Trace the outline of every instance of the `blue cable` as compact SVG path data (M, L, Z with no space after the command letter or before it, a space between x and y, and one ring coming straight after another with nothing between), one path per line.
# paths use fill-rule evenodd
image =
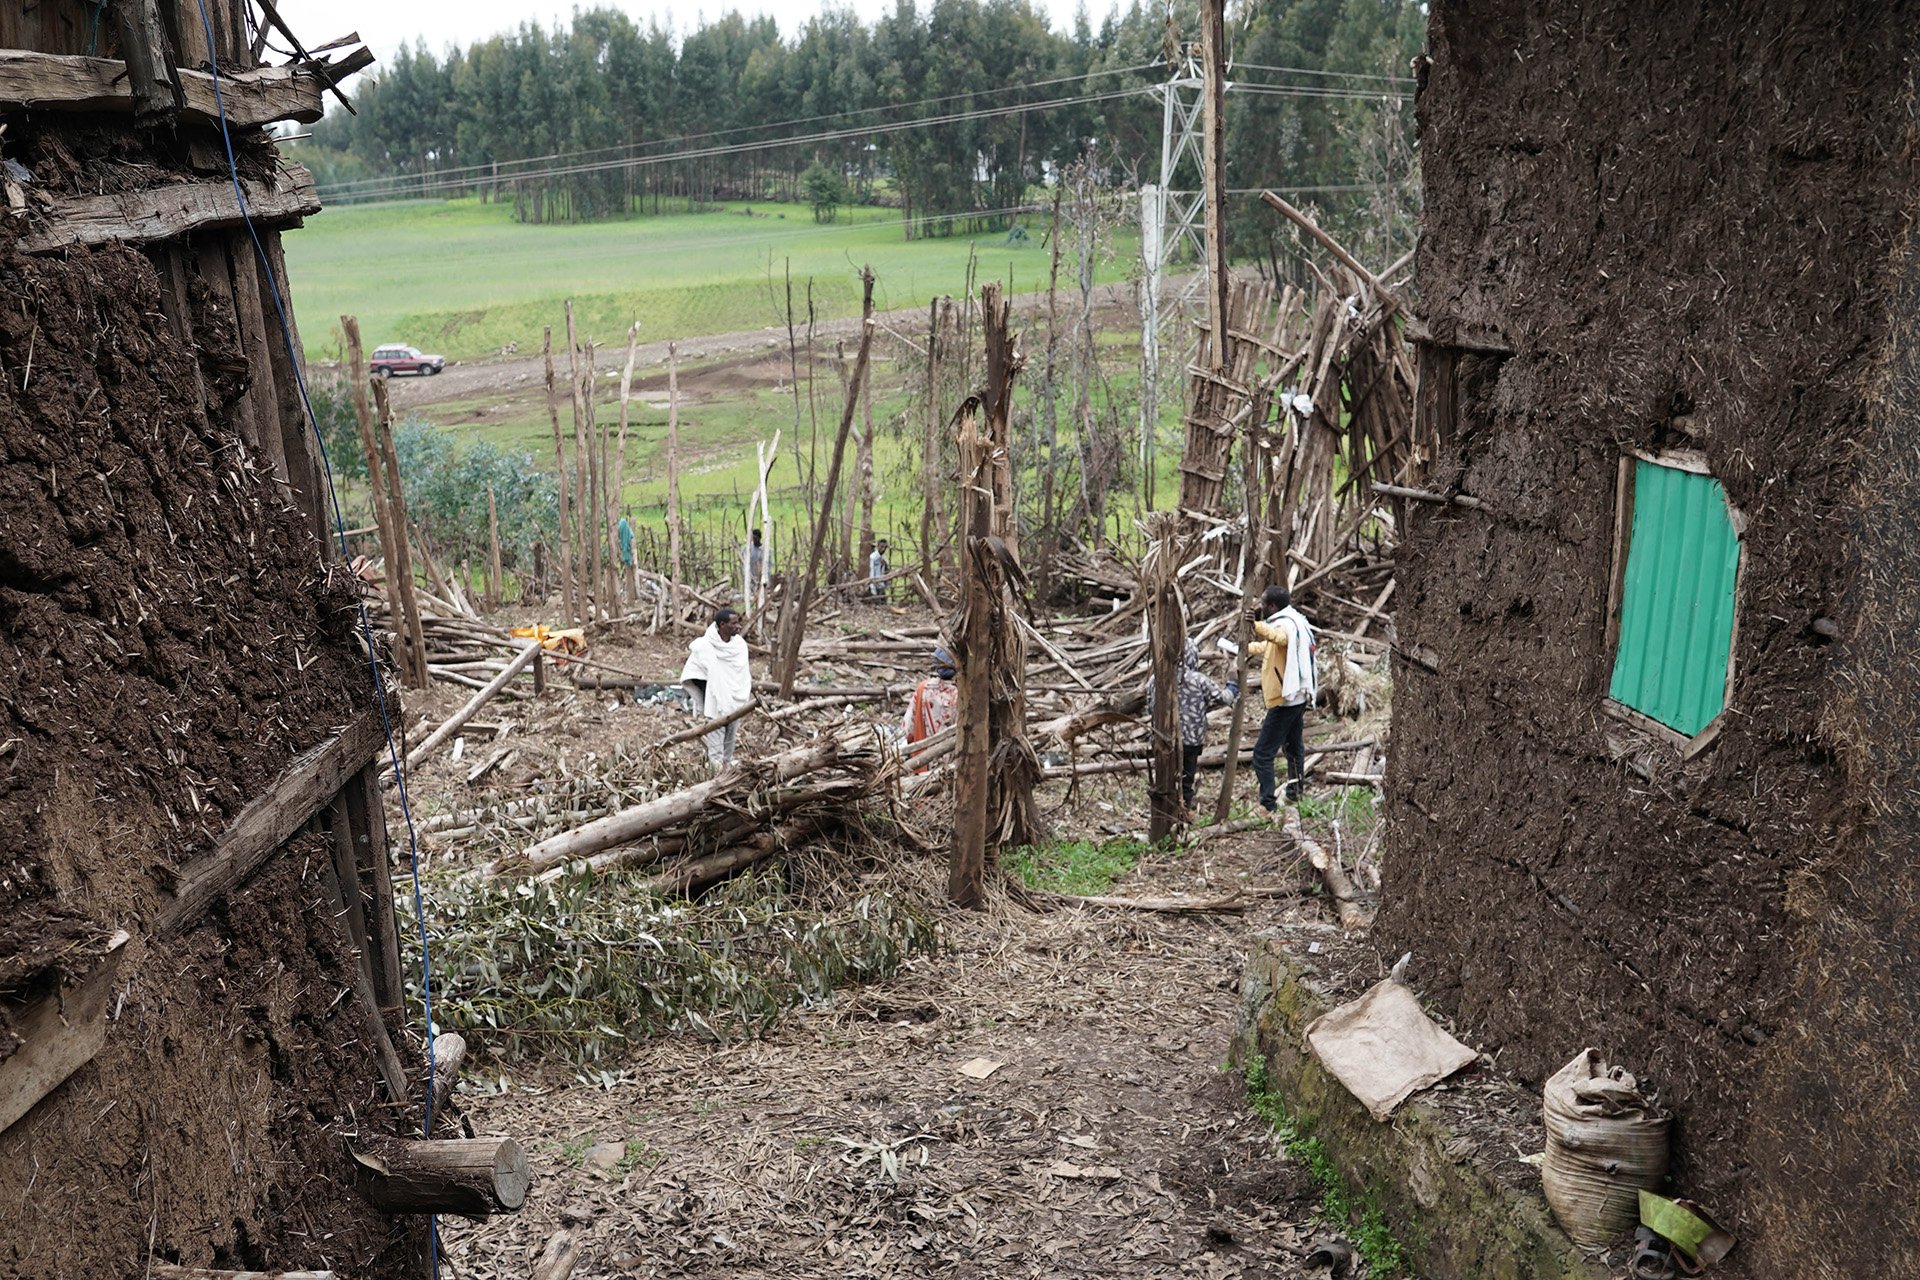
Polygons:
M309 426L321 459L342 558L350 562L350 548L334 475L296 349L290 321L271 262L251 216L240 180L223 99L214 32L204 0L196 0L208 46L208 56L220 127L234 193L264 273ZM358 614L374 691L406 828L417 925L421 941L421 984L426 1032L428 1080L432 1080L435 1066L428 934L420 875L416 834L407 791L404 762L399 755L378 666L373 634L364 600L358 601ZM429 1215L431 1275L438 1276L437 1215ZM423 1137L432 1138L433 1090L426 1088Z

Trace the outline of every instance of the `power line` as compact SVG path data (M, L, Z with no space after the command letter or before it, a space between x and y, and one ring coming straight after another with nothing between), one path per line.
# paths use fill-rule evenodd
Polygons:
M1005 118L1058 107L1084 106L1151 94L1161 86L1153 83L1133 87L1035 102L988 107L745 142L707 146L654 155L626 155L600 160L583 159L618 147L557 154L548 158L568 162L537 168L511 167L534 163L528 160L464 166L417 175L393 175L339 184L322 190L322 197L338 203L414 194L426 195L501 180L544 180L728 157L781 148L811 146L990 118ZM1366 91L1344 91L1311 86L1273 86L1236 83L1235 90L1256 96L1371 100L1395 95ZM727 132L775 126L744 126Z

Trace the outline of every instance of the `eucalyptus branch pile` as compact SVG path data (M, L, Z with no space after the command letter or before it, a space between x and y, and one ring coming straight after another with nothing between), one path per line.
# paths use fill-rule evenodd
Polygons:
M776 877L744 877L693 903L662 897L648 877L622 872L602 877L568 876L553 881L449 879L430 889L426 907L432 945L434 1014L439 1026L486 1030L505 1052L597 1061L631 1038L673 1029L716 1038L763 1033L794 1008L825 1000L837 987L888 977L908 958L938 947L938 928L924 910L884 893L868 893L832 908L811 907L787 896Z

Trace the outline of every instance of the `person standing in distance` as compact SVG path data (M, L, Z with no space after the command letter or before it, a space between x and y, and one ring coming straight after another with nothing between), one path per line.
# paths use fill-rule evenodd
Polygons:
M1304 716L1317 695L1314 634L1306 618L1293 608L1287 587L1275 585L1264 590L1263 611L1257 608L1251 616L1256 638L1249 646L1249 653L1262 657L1261 686L1266 712L1252 755L1262 806L1269 814L1277 811L1275 759L1284 748L1288 768L1287 803L1297 803L1305 786Z
M747 644L740 636L745 619L733 608L719 607L704 634L691 642L681 681L691 696L692 709L708 720L720 718L746 704L752 698L752 678ZM717 769L731 762L734 756L739 726L737 720L702 736L709 760Z
M870 599L884 600L887 593L886 578L891 569L887 556L889 545L887 539L879 539L875 544L868 559L866 593Z

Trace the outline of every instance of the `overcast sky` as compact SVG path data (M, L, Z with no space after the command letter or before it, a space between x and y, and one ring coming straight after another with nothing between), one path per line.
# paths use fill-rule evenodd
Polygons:
M567 20L578 5L547 0L278 0L278 9L306 45L320 44L355 30L381 59L421 37L436 54L449 45L463 45L532 20L546 25ZM603 4L628 11L642 27L653 21L683 31L699 26L702 14L710 18L735 8L748 15L771 14L788 37L823 7L822 0L701 0L677 4L662 0L599 0ZM1083 0L1036 0L1057 30L1068 27ZM893 0L851 0L851 7L868 22L893 8ZM1096 24L1113 6L1112 0L1085 0Z

